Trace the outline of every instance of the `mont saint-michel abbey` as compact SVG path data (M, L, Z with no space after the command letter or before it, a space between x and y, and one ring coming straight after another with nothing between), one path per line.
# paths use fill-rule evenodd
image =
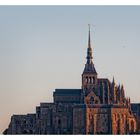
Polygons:
M11 121L7 129L2 133L5 134L65 134L124 134L140 134L140 104L136 103L131 103L129 98L126 97L123 85L117 85L113 77L112 81L106 78L100 78L95 68L94 63L92 59L92 49L90 39L90 31L89 29L88 44L87 50L86 63L83 72L81 76L81 88L77 89L56 89L53 93L53 103L40 103L40 106L36 107L36 114L18 115L14 115L11 117Z

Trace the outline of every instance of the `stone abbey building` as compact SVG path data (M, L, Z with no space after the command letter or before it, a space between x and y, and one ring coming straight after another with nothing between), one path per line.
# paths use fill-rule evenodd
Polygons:
M56 89L53 94L53 103L40 103L40 106L36 107L36 114L18 115L14 115L11 117L11 121L8 128L2 134L138 134L139 132L140 104L131 104L130 98L125 97L125 93L123 85L116 85L114 78L113 77L113 81L110 81L106 78L99 78L98 74L96 71L94 64L92 60L92 50L90 40L90 29L89 31L88 44L86 62L82 75L82 84L80 89Z

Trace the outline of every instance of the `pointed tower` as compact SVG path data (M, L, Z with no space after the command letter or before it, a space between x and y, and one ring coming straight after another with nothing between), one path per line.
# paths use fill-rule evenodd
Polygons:
M86 62L84 70L82 74L82 88L84 91L85 95L88 94L89 91L94 91L96 87L97 83L97 73L94 66L92 59L93 59L92 54L91 42L90 37L90 25L89 27L89 31L88 40L87 55L86 60L87 58L87 62Z
M125 93L123 85L121 85L121 97L124 102L125 99Z
M116 85L114 77L113 78L111 86L111 92L112 102L114 105L117 101L116 100Z
M116 94L116 101L119 105L121 102L121 94L120 83L117 87Z

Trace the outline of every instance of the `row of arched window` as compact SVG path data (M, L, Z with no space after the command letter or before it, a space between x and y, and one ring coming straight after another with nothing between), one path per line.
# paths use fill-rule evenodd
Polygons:
M86 77L86 83L89 84L95 84L95 77Z

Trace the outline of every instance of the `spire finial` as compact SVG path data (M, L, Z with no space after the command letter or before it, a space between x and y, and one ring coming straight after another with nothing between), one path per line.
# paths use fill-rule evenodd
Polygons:
M115 85L115 79L113 75L113 77L112 84Z
M118 86L120 89L120 82Z
M115 80L113 75L113 83L115 83Z
M88 24L89 30L89 36L88 43L88 47L91 48L91 44L90 37L90 24Z
M89 64L92 64L92 51L90 39L90 24L88 24L89 28L89 30L88 43L87 54L87 58L86 56L87 59L87 63Z

